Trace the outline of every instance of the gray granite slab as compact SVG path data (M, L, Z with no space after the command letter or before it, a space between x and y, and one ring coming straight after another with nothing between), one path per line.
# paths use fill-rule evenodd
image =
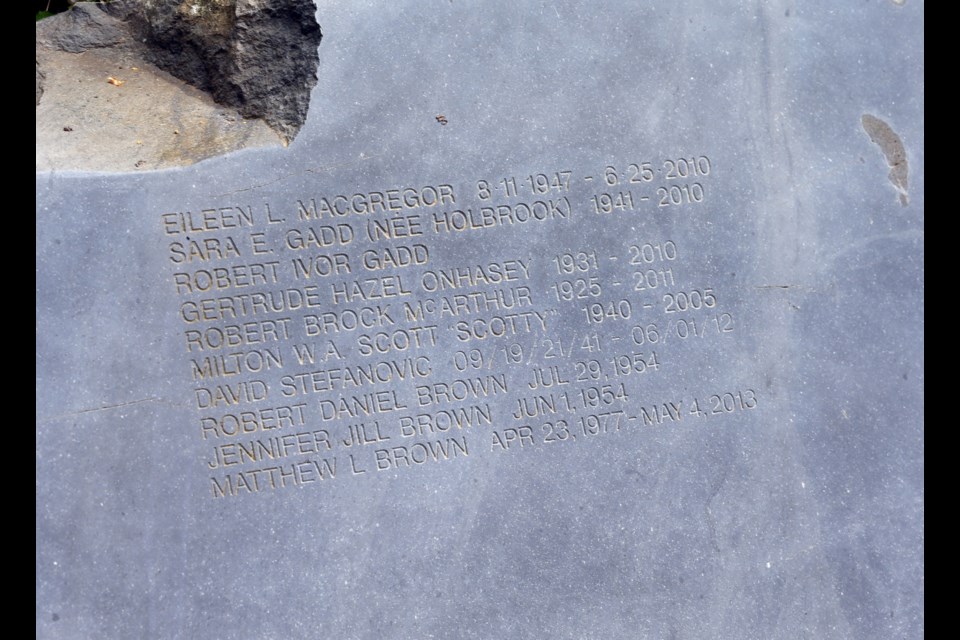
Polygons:
M329 2L320 5L320 65L307 123L289 148L245 150L180 169L129 174L37 173L36 631L39 638L901 638L923 634L923 2L608 3L553 2Z

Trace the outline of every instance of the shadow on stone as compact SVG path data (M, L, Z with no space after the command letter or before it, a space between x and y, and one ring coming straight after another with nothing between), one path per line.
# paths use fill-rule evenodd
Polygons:
M321 37L313 0L120 0L108 3L80 3L68 12L37 22L37 169L135 170L185 164L240 148L290 143L305 122L312 88L316 84L317 50Z

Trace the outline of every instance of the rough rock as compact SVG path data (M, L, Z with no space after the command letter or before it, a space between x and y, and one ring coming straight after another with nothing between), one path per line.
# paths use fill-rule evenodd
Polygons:
M239 148L290 143L306 120L311 90L315 84L320 33L314 0L118 0L108 3L79 3L72 10L37 22L37 169L139 170L190 163Z
M46 46L70 53L80 53L89 49L110 47L123 43L128 37L128 32L121 22L103 10L106 5L95 3L78 3L71 10L37 22L37 32L38 44L42 43Z
M41 99L43 94L43 85L45 76L40 69L40 65L39 60L36 60L36 104L39 105Z
M316 82L316 72L321 31L315 19L316 8L313 0L141 0L104 5L106 11L128 22L139 40L145 45L145 57L160 68L188 83L210 93L218 103L235 107L244 117L261 117L288 141L293 139L305 120L311 91Z

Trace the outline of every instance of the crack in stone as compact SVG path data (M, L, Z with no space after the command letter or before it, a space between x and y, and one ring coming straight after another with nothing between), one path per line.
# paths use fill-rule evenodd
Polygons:
M120 403L71 411L54 416L42 419L37 421L38 424L43 424L79 415L117 409L146 403L155 402L166 404L178 408L187 408L184 406L178 405L161 398L149 397Z

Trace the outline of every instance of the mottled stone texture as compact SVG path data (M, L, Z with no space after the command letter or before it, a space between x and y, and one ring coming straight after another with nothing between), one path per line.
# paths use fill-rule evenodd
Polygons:
M146 58L171 74L210 93L217 102L236 108L244 117L261 117L286 139L291 141L305 121L311 90L315 83L321 30L315 19L316 8L313 0L143 0L108 5L108 12L126 17L138 39L147 46Z
M173 76L207 92L220 104L235 108L245 118L262 118L288 142L294 138L306 119L311 90L315 84L321 30L315 19L316 8L313 0L119 0L111 3L78 5L68 13L38 23L38 45L75 53L97 48L119 48L136 50L142 57Z
M39 62L37 59L36 64L36 104L39 105L41 98L43 94L43 84L45 76L41 71Z

